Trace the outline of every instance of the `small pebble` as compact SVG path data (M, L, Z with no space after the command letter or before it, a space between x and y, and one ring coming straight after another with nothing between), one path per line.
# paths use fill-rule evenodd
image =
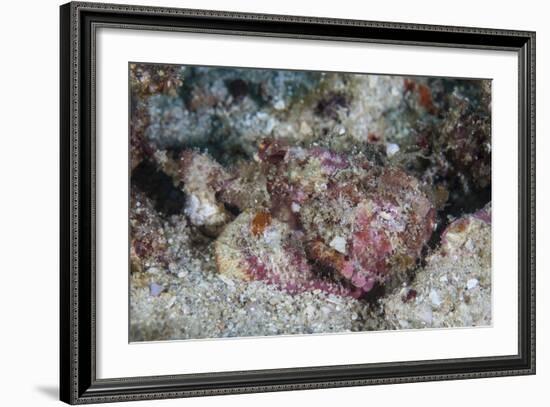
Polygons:
M151 296L156 297L160 295L164 290L164 287L160 285L155 283L151 283L150 286L150 294Z
M397 153L400 149L398 145L393 143L387 143L386 146L386 153L388 157L391 157Z
M330 246L336 250L341 253L346 254L346 241L343 237L339 236L335 236L329 244Z
M285 107L285 102L282 100L280 99L276 101L273 106L275 110L283 110Z
M292 212L297 213L300 211L301 207L298 203L294 202L292 202L291 207Z
M478 280L474 278L475 279L469 279L467 282L467 289L470 290L478 286Z
M436 291L432 289L430 292L429 297L431 302L434 306L438 307L442 302L439 295Z

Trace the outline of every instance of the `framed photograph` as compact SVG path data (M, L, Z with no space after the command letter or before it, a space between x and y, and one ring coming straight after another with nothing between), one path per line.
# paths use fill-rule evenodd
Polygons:
M535 374L535 33L503 30L72 2L61 7L61 209L61 274L60 278L61 400L71 404L91 403L517 375Z

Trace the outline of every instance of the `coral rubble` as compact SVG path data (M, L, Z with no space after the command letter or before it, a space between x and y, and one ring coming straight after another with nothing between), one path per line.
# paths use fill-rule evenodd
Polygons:
M491 243L490 206L472 215L467 215L452 222L444 231L440 248L427 258L425 267L417 271L414 281L381 300L385 314L385 320L389 327L397 329L408 328L473 326L491 325Z

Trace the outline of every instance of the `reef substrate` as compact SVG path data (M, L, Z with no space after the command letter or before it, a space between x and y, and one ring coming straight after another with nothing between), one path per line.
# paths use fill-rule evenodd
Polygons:
M342 332L376 330L482 326L491 324L490 81L309 72L132 64L130 68L131 101L130 288L130 341L141 341Z

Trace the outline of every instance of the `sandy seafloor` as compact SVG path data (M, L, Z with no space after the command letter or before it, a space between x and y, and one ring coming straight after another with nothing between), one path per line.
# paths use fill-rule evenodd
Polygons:
M491 324L490 82L431 78L206 68L139 64L131 66L131 190L130 341L145 341L428 328L473 327ZM397 168L416 182L434 208L435 222L418 256L390 284L379 283L358 298L314 288L292 293L264 279L238 278L242 274L221 270L216 257L216 241L250 204L237 200L237 209L219 201L225 187L196 182L183 172L195 167L175 168L181 153L188 151L207 157L205 174L216 164L236 177L242 177L242 163L258 162L258 148L265 139L280 140L309 152L313 145L343 155L364 155L379 168ZM355 285L338 275L333 282L351 287ZM255 180L249 182L247 195L254 196ZM342 251L337 238L329 245ZM406 245L406 234L394 246Z

